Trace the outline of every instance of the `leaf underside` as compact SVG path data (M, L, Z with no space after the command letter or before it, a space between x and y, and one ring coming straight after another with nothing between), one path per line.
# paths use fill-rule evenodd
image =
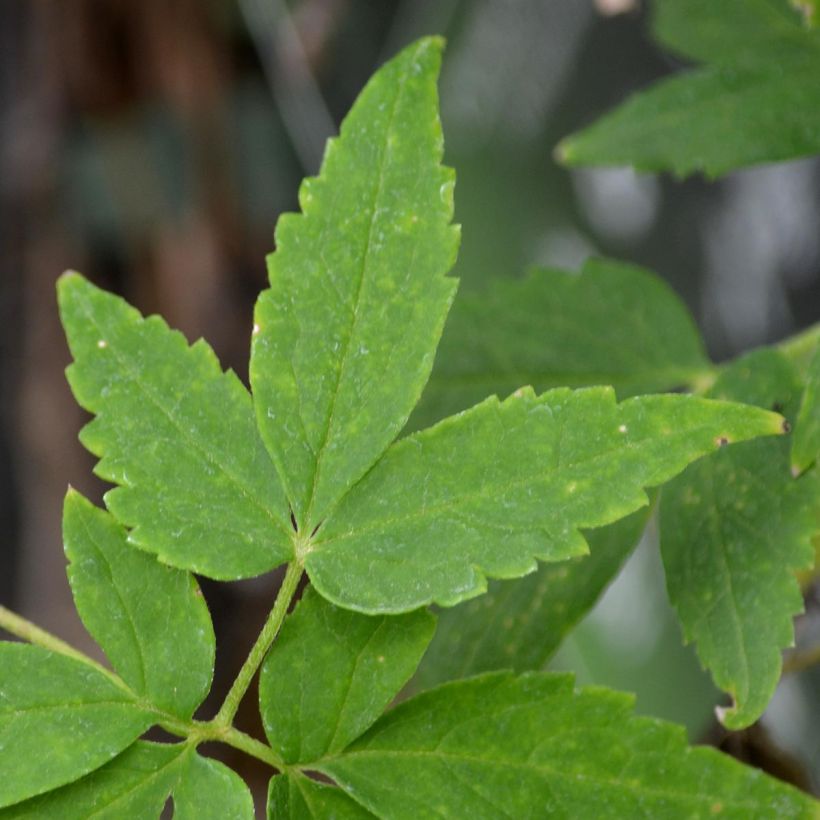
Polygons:
M120 522L131 528L129 542L158 555L163 562L221 580L258 575L293 557L288 507L274 467L257 432L250 395L231 371L223 373L212 350L201 340L190 348L182 335L169 329L160 317L144 318L118 297L99 290L76 273L61 277L58 288L61 315L74 359L66 374L79 404L97 416L81 433L82 444L100 459L95 472L119 486L105 494L107 506Z
M702 664L710 670L717 685L732 695L733 706L720 712L723 723L732 730L745 727L760 717L772 696L781 672L781 649L793 643L792 617L804 607L794 571L811 566L815 557L810 538L817 529L816 511L820 508L820 481L814 471L795 481L789 469L788 440L751 441L706 457L663 488L661 507L661 545L669 593L687 639L694 642ZM776 351L763 349L738 360L725 370L710 392L714 396L768 406L793 407L801 388L791 364Z
M428 37L406 48L371 79L343 123L339 137L329 142L319 177L305 180L300 190L301 213L281 216L276 231L277 251L269 257L270 289L261 295L256 310L250 372L260 430L280 473L300 530L311 532L382 453L404 425L428 377L457 281L444 276L454 262L460 233L451 223L454 173L440 164L443 149L436 85L442 40Z
M526 384L540 392L557 387L613 386L619 398L687 386L710 369L698 331L685 306L661 279L640 268L611 260L589 259L579 273L548 269L534 269L523 280L500 280L485 293L462 293L456 301L446 324L431 378L409 424L411 430L431 424L450 414L466 409L490 394L505 396Z
M644 488L659 485L681 471L690 462L727 442L781 432L782 417L753 408L676 395L640 397L617 404L611 388L557 389L536 397L531 390L520 391L502 403L494 398L395 444L344 499L336 513L317 533L304 565L320 594L341 606L367 612L401 612L434 602L448 607L485 591L485 576L510 579L534 571L536 560L557 561L586 553L587 547L578 529L599 527L630 514L648 503Z
M722 0L718 3L701 0L665 0L660 3L655 29L660 39L671 48L706 65L665 80L636 95L585 130L566 139L557 151L568 165L631 165L643 171L669 170L682 177L698 170L713 177L744 166L811 155L820 152L820 86L812 80L820 74L820 31L805 26L805 20L787 0Z

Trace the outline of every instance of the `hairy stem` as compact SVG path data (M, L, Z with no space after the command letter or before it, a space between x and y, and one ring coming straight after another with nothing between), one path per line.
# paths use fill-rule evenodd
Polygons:
M213 722L214 726L223 727L230 726L241 701L248 689L267 652L278 633L297 588L302 572L302 566L297 562L291 562L288 567L272 610L265 624Z
M118 686L133 694L130 689L120 677L92 658L62 640L19 615L0 605L0 627L9 633L30 643L81 662L92 667L103 674Z

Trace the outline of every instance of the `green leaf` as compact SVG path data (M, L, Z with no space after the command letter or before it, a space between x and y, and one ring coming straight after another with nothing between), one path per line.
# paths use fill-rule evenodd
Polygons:
M189 719L208 693L213 675L215 640L209 612L196 582L190 574L159 564L154 557L127 544L126 533L110 514L96 508L77 492L69 491L65 501L63 527L66 554L71 563L68 572L76 606L84 624L103 649L115 669L132 690L158 708L184 719Z
M0 648L0 807L12 804L72 781L105 763L130 744L155 722L155 716L132 701L130 695L94 668L76 660L27 644L1 642Z
M181 744L160 744L138 741L109 763L74 783L20 804L0 813L0 820L16 820L26 818L58 818L62 820L118 820L122 818L143 818L153 820L160 817L185 760L188 747Z
M469 407L492 393L507 395L526 383L539 392L552 388L612 385L620 398L690 385L709 374L710 368L700 336L685 306L662 280L641 268L608 260L589 259L580 273L536 268L524 280L499 280L485 293L462 293L454 303L436 358L435 367L420 404L410 421L413 427L433 422Z
M260 429L279 471L301 531L311 532L352 485L370 468L404 425L427 379L457 281L444 277L455 260L459 233L451 223L454 174L440 165L442 141L436 84L443 41L427 37L404 50L372 77L342 125L340 138L329 141L320 176L305 181L300 190L301 215L285 214L278 222L275 253L269 257L270 289L261 295L257 307L251 362L251 377Z
M174 820L250 820L254 817L252 797L244 781L223 764L198 756L188 744L161 744L138 741L109 763L74 783L25 802L0 813L0 820L16 820L20 818L59 818L63 820L119 820L123 818L159 818L167 801L173 794Z
M253 798L245 782L235 772L216 760L207 759L196 754L189 754L185 768L181 771L179 780L173 790L174 820L253 820L254 814Z
M530 389L518 391L503 403L494 398L395 444L350 493L312 541L304 564L319 593L343 607L370 612L401 612L433 602L449 606L486 591L485 577L513 578L535 570L537 559L553 562L588 552L579 530L611 524L648 503L643 488L657 486L680 472L687 464L723 443L781 432L782 417L758 409L677 395L632 398L618 405L611 387L577 390L557 389L537 397Z
M805 471L817 458L820 453L820 346L818 346L812 358L795 427L792 445L791 458L791 465L793 474L799 474Z
M427 688L443 682L487 671L510 669L522 671L542 669L566 635L592 607L639 541L652 508L648 506L610 526L584 533L590 549L590 555L552 564L541 564L535 572L521 579L490 582L487 594L439 613L436 634L419 668L415 683L420 688Z
M803 609L802 597L793 571L811 566L814 556L811 537L815 530L820 487L815 474L794 481L789 469L787 439L750 442L716 453L692 466L663 490L661 506L661 545L669 593L688 641L694 641L702 663L710 669L717 685L731 694L734 705L720 712L723 723L734 730L753 723L764 711L780 677L782 648L793 642L792 617ZM711 395L768 406L776 405L790 411L801 388L793 366L775 350L764 349L741 358L726 369L711 390Z
M371 617L337 608L309 589L294 612L285 622L278 638L263 665L259 683L261 712L265 731L272 745L288 764L309 761L343 748L377 719L414 672L435 631L435 617L422 610L398 617Z
M705 66L660 82L638 94L588 128L562 141L556 152L569 165L632 165L641 170L670 170L682 177L698 170L712 177L744 166L811 155L820 151L820 86L812 80L820 74L820 30L808 28L786 0L666 0L660 4L657 33L664 42L694 58L707 61Z
M374 814L400 820L422 817L489 818L595 817L606 818L704 817L716 815L747 820L751 818L815 818L819 805L808 796L709 748L688 749L682 727L632 715L630 697L602 689L585 689L574 693L571 676L531 673L518 678L498 673L443 686L397 706L341 755L317 763L315 768L331 777Z
M375 816L354 801L341 789L319 783L295 772L290 775L276 775L270 782L268 796L267 815L270 820L356 820L368 820Z
M291 558L293 553L287 503L271 461L258 435L250 397L233 372L223 373L211 349L202 340L189 348L182 335L172 331L156 315L145 320L121 299L98 289L76 274L63 275L58 287L61 314L74 360L66 373L78 403L97 416L81 433L82 444L101 459L95 470L101 477L120 485L105 496L110 511L131 530L128 541L157 555L163 562L219 579L232 579L260 574Z

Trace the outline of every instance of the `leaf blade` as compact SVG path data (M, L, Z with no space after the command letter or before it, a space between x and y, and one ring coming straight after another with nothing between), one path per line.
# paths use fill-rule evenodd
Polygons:
M154 557L129 545L124 530L109 513L98 509L78 493L70 489L65 499L63 529L66 554L70 561L68 572L75 604L83 622L125 682L138 694L149 699L157 708L188 720L208 693L213 675L215 640L209 612L195 580L188 573L159 564Z
M95 472L120 486L106 493L106 504L115 516L131 529L129 540L141 548L157 554L161 561L217 579L234 579L259 574L293 557L287 506L276 472L257 433L250 397L234 374L222 371L211 349L201 341L189 348L181 334L171 331L159 317L145 318L119 298L98 289L75 273L63 275L58 285L60 312L74 359L66 374L79 404L97 416L81 433L82 443L100 459Z
M571 676L530 673L517 678L502 674L484 676L440 687L397 706L342 755L323 761L318 767L376 814L401 819L423 816L504 817L584 816L609 817L707 816L716 811L733 818L813 817L818 804L808 796L710 749L688 749L682 728L631 714L631 698L600 688L573 692Z
M271 288L259 298L251 361L251 377L260 429L280 473L300 529L312 531L349 487L371 466L403 426L429 375L435 350L456 284L444 276L454 261L459 232L451 226L453 173L440 165L442 146L435 81L440 61L441 40L427 37L403 51L372 78L343 124L340 137L329 144L319 177L305 181L300 193L302 215L284 215L277 228L277 250L269 259Z
M422 610L399 617L369 617L337 608L309 589L295 610L285 622L276 643L264 661L260 677L260 708L266 735L287 763L308 762L345 747L375 721L412 675L433 635L435 623L433 616ZM316 668L323 669L323 675L316 676Z
M371 613L407 611L432 602L449 606L484 591L485 577L516 578L535 570L535 560L560 560L587 552L578 529L605 526L648 503L643 489L665 482L693 460L727 441L782 432L782 417L753 408L714 403L688 396L653 396L630 399L617 405L611 387L581 390L554 389L537 397L529 390L519 391L501 404L494 398L394 445L347 497L335 515L320 529L305 560L305 568L321 595L341 606Z
M440 344L431 378L409 424L413 430L471 406L492 393L504 396L527 384L538 392L557 387L613 386L619 398L677 388L703 378L711 370L700 334L685 306L663 280L643 269L608 259L588 259L579 273L548 269L533 269L523 280L499 281L485 293L462 293L454 304Z
M4 775L0 782L0 807L13 804L76 779L107 762L111 757L126 747L155 722L157 716L133 702L131 696L115 685L100 672L76 660L31 645L1 642L0 647L0 765Z
M369 820L375 816L357 803L343 790L322 784L296 773L292 775L278 775L271 779L268 792L267 815L270 820L325 820L330 817L336 820Z
M702 664L710 670L717 685L732 695L734 706L719 711L723 724L736 730L752 723L764 712L781 674L781 649L793 642L792 618L804 607L794 570L810 567L815 559L811 539L817 528L816 511L820 505L820 483L812 473L796 481L789 471L787 440L750 442L710 456L693 466L664 488L661 506L661 548L669 595L688 641L694 642ZM794 369L782 355L769 348L746 355L725 369L711 390L712 395L766 405L793 406L801 388Z
M818 346L810 362L804 390L796 420L791 451L791 466L793 474L799 474L803 472L815 461L820 453L820 346Z
M179 779L173 789L174 815L175 820L254 820L254 804L250 791L242 778L231 769L218 761L203 757L195 752L187 756L186 764L180 773Z
M583 533L590 548L590 555L552 564L540 564L535 572L520 579L491 582L485 595L439 612L436 634L422 661L413 683L422 689L485 672L512 669L517 672L542 669L566 635L592 607L639 541L651 512L651 505L607 527Z

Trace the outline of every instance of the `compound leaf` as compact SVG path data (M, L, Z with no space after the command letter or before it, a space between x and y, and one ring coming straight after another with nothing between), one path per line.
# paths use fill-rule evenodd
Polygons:
M294 771L292 775L276 775L270 782L268 795L267 814L269 820L344 820L373 820L375 816L351 799L343 790L314 781Z
M232 770L220 762L192 753L187 756L186 764L173 790L174 820L253 820L254 814L253 798L245 782Z
M716 3L705 0L666 0L660 4L657 32L664 42L707 65L660 82L632 98L588 128L562 141L557 153L566 164L616 165L627 164L642 170L670 170L682 177L698 170L712 177L744 166L811 155L820 151L820 86L811 80L820 73L820 30L809 28L787 0L732 0Z
M132 697L99 671L84 663L28 644L0 642L0 772L0 807L10 805L77 779L108 762L116 754L128 746L155 722L155 715L133 702Z
M664 722L632 716L630 697L603 689L584 689L575 693L571 676L530 673L517 678L504 674L492 674L439 687L397 706L343 753L316 763L314 768L326 774L377 816L414 820L419 817L521 818L564 817L633 818L675 817L788 818L815 818L819 805L807 795L709 748L687 748L683 729Z
M337 608L309 589L292 615L288 617L277 640L263 665L259 684L261 713L267 737L288 764L309 761L343 748L367 729L380 715L415 671L435 629L435 617L423 610L397 617L363 615Z
M648 503L643 488L660 485L682 470L687 464L726 442L782 432L782 417L754 408L677 395L639 397L617 404L611 387L578 390L558 389L537 396L529 389L519 391L501 404L494 396L476 407L396 443L346 497L334 515L313 538L304 564L317 590L335 604L368 612L401 612L433 602L449 606L485 591L485 576L509 579L534 571L537 559L553 562L588 552L579 530L611 524Z
M682 302L662 280L641 268L609 260L589 259L579 273L548 269L534 269L524 280L500 280L486 293L462 293L453 305L437 354L435 367L420 404L410 421L414 428L470 407L490 394L507 395L523 385L531 385L538 393L556 387L613 386L620 398L690 385L709 374L710 368L698 330Z
M818 346L811 360L807 375L807 379L798 413L794 431L791 454L791 465L793 474L799 474L805 471L817 458L820 453L820 346Z
M70 561L68 572L76 606L85 626L104 651L115 669L132 690L160 709L185 719L190 718L209 690L213 673L215 640L209 612L196 582L189 573L162 565L152 556L127 544L125 530L106 512L97 508L75 491L69 491L64 506L63 532L66 554Z
M457 281L444 277L455 260L459 234L451 224L453 172L441 166L442 142L436 86L442 40L428 37L406 48L372 78L342 124L340 137L329 142L319 177L305 180L300 191L301 213L281 216L276 233L277 251L269 257L270 288L258 300L251 361L251 378L261 433L281 474L300 530L310 532L377 459L403 427L426 382Z
M259 437L250 397L233 372L222 372L213 351L201 340L190 348L181 334L171 331L160 317L144 318L121 299L96 288L76 273L62 276L58 288L61 315L75 363L66 371L75 397L83 407L98 416L81 433L82 444L101 459L95 470L101 477L120 485L105 495L110 512L131 529L128 541L157 555L164 562L222 580L258 575L293 557L288 507L275 469Z
M794 571L811 566L815 555L810 540L817 527L816 510L820 505L820 482L811 474L795 481L789 470L787 439L748 442L714 454L694 465L663 489L661 508L661 546L670 598L677 611L686 639L695 642L701 662L710 669L716 684L732 695L733 707L720 711L723 724L737 730L751 724L762 714L777 684L781 668L781 649L793 642L792 618L804 606ZM800 382L791 364L778 351L764 349L741 358L723 372L710 391L711 395L768 406L777 405L790 413L800 392Z
M566 635L593 606L638 543L652 509L648 506L611 525L584 533L591 554L557 563L540 564L536 571L521 579L491 582L485 595L440 612L435 636L422 661L414 682L421 690L446 681L489 671L512 669L519 672L542 669Z

